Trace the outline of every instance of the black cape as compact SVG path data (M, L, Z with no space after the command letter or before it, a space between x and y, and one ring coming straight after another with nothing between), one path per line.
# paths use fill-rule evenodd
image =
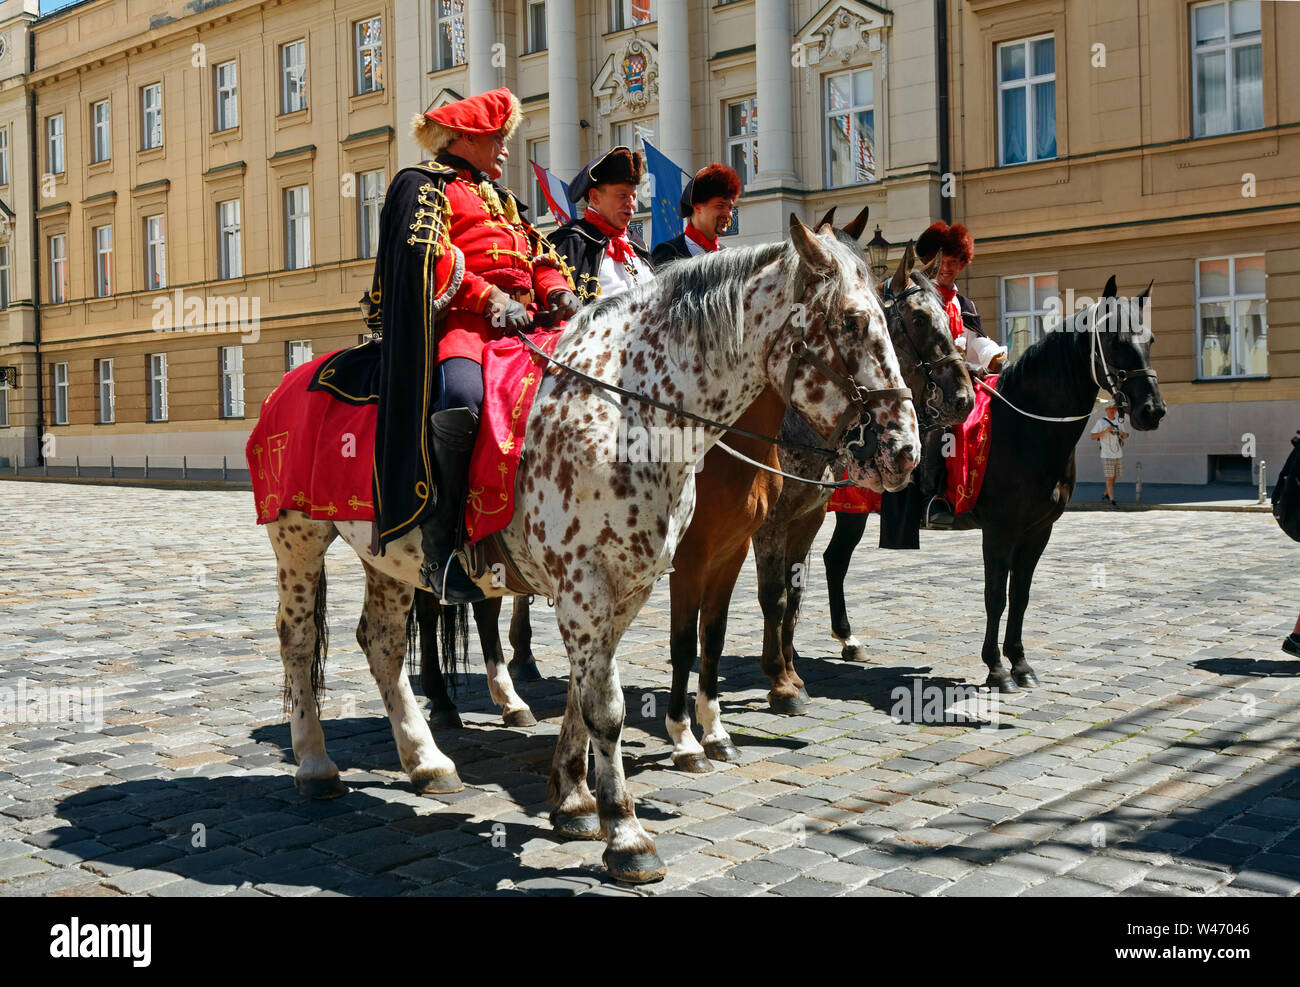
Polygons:
M687 244L687 235L683 232L676 237L661 243L655 247L652 253L653 262L658 267L680 259L685 259L691 256Z
M560 227L548 236L549 241L571 269L576 295L584 305L600 297L598 274L610 238L600 232L596 226L580 217ZM656 264L643 242L635 233L628 231L627 238L637 256L653 270Z

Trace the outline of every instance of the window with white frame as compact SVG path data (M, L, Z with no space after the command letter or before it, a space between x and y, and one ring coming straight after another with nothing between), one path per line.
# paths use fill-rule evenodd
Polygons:
M1014 361L1031 345L1059 325L1060 315L1058 276L1055 272L1005 277L1001 278L1001 299L1002 343L1008 347L1008 361Z
M313 345L311 340L293 340L286 343L286 365L287 371L291 371L313 360Z
M1259 376L1268 374L1265 255L1207 258L1198 262L1196 280L1199 378Z
M101 359L97 361L97 375L98 423L112 423L115 419L115 383L113 373L113 359Z
M280 52L281 76L281 114L287 114L305 109L307 104L306 95L306 40L302 39L281 46Z
M530 165L529 170L529 205L533 224L544 222L550 215L549 207L536 173ZM526 152L528 161L536 164L543 169L549 169L549 138L540 138L527 141Z
M464 64L467 60L464 0L434 0L434 62L435 70L443 70Z
M46 118L46 158L48 174L63 174L66 166L65 157L65 137L64 118L63 114L57 114Z
M356 62L356 94L362 94L377 91L383 88L382 53L382 17L373 17L357 22L354 27Z
M648 139L654 141L659 118L653 117L648 119L633 121L625 121L613 124L611 129L612 139L612 146L625 146L642 155L643 161L645 156L644 141ZM636 207L638 211L644 211L650 208L651 201L650 196L649 173L643 167L643 176L638 191Z
M237 61L231 60L217 65L215 69L215 131L223 131L237 127L239 122L238 105Z
M999 160L1002 166L1056 158L1056 103L1053 35L1048 35L997 45L999 140Z
M758 170L757 97L751 97L727 104L725 110L725 122L726 160L738 174L743 186L753 181Z
M2 127L0 130L0 186L7 186L10 181L9 127Z
M240 223L240 199L218 202L219 249L218 254L220 279L236 278L242 276L241 232Z
M303 185L286 189L284 195L285 237L285 269L290 270L302 269L311 266L309 186Z
M647 24L656 20L656 0L610 0L610 31L618 31Z
M2 244L0 248L0 310L8 308L11 297L11 256L9 244Z
M244 383L242 346L220 347L221 387L221 415L226 418L238 418L244 416Z
M93 136L92 141L92 163L97 163L109 160L111 156L111 130L110 101L106 99L93 103L91 110Z
M50 276L50 303L63 303L67 301L69 292L68 273L67 234L59 234L49 237Z
M145 259L146 291L167 287L166 264L165 222L162 214L145 217Z
M69 421L69 364L65 362L53 364L53 394L54 400L53 417L55 425L67 425Z
M826 120L826 185L830 187L864 184L876 180L876 165L874 157L874 69L869 68L827 76L824 96Z
M141 87L142 132L141 145L142 151L162 146L162 91L161 82Z
M360 173L359 214L359 239L360 257L370 258L376 255L379 233L379 221L386 190L385 172L381 170Z
M526 12L528 53L539 52L547 49L546 25L546 0L526 0L525 8Z
M10 427L9 404L9 386L7 380L0 379L0 428L5 428Z
M95 259L95 285L96 297L106 297L112 294L114 289L113 258L113 229L111 224L94 227Z
M1194 136L1199 137L1263 128L1263 101L1261 0L1221 0L1191 7L1192 28L1191 33L1192 55Z
M165 353L149 354L148 360L149 380L149 421L160 422L168 420L168 391L167 358Z

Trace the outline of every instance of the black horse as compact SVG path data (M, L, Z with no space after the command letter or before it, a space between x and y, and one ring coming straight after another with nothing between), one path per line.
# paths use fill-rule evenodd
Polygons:
M1130 311L1146 312L1151 284L1130 308L1116 299L1116 280L1111 276L1099 305L1077 314L1034 344L1000 375L990 409L990 448L985 477L974 510L958 519L958 527L982 528L987 624L981 657L990 670L985 684L1006 693L1039 683L1026 658L1021 634L1035 568L1050 538L1052 527L1064 511L1076 484L1075 448L1084 431L1099 392L1105 390L1113 396L1136 429L1155 430L1167 411L1148 358L1153 337L1143 321L1130 318ZM864 531L865 515L841 515L823 558L826 566L833 633L842 640L852 636L842 591L849 560ZM1011 606L1001 650L997 641L1001 618L1009 600ZM1009 673L1001 661L1003 655L1012 662Z

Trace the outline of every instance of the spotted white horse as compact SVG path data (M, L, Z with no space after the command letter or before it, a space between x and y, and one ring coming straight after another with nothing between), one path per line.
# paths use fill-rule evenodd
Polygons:
M766 386L785 391L791 404L822 437L843 435L846 424L868 428L878 447L861 474L866 484L898 486L915 465L920 450L916 416L862 258L829 234L814 234L792 215L789 242L730 249L671 266L652 282L580 311L560 342L555 357L573 369L717 423L734 423ZM552 826L565 837L606 839L605 864L612 877L633 883L661 879L666 869L635 814L620 758L624 702L614 655L620 639L670 562L694 511L694 461L626 462L615 457L619 427L688 428L694 421L604 388L555 367L544 378L529 418L527 444L517 473L515 514L501 540L528 585L551 598L571 667L567 704L548 787ZM324 799L345 793L337 767L327 753L316 700L321 677L325 551L338 534L356 551L366 570L365 602L357 633L389 714L403 767L419 793L450 792L462 787L454 765L437 747L404 673L405 627L422 560L418 532L394 542L380 558L370 553L371 525L366 522L330 522L288 510L266 526L280 567L278 624L299 792ZM694 451L701 457L723 433L711 425ZM586 779L589 738L595 753L595 796Z

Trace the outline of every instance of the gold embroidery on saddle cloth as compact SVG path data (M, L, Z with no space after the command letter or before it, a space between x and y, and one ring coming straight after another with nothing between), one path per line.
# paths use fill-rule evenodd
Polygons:
M490 510L483 505L483 496L486 491L486 486L473 487L468 491L467 500L469 505L475 515L488 516L500 513L508 507L510 502L510 493L505 487L505 481L508 465L504 462L496 464L500 486L498 496L500 503L496 508ZM472 524L466 523L467 537L472 538L474 534L474 528Z
M505 440L499 443L500 452L507 454L514 450L515 446L514 431L519 419L528 390L537 382L536 370L532 370L521 379L522 387L517 401L512 411L509 434Z
M348 507L354 511L362 507L373 509L373 503L369 501L360 500L356 494L352 494L347 502Z

